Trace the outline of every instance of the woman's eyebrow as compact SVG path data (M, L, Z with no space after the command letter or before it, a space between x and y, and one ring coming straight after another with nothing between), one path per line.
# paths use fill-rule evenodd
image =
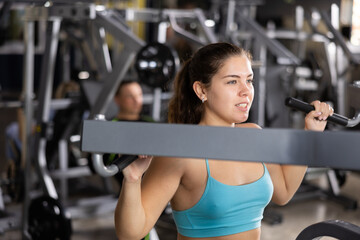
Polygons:
M234 74L229 74L231 75L227 75L222 78L242 78L238 75ZM252 73L247 76L248 77L253 77L253 74Z
M227 75L222 78L240 78L240 76L238 75Z

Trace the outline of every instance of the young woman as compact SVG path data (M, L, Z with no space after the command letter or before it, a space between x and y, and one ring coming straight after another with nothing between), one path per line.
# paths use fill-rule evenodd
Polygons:
M200 239L232 240L253 239L260 239L260 224L265 206L271 201L277 204L283 205L291 199L301 183L307 168L303 166L293 166L237 161L223 161L207 159L190 159L163 157L152 157L143 156L123 170L124 178L123 185L115 213L115 219L116 231L119 239L139 239L146 235L154 225L168 202L170 201L175 222L177 226L179 240ZM255 123L242 123L247 120L254 95L253 80L253 72L251 68L251 57L249 53L239 47L226 43L217 43L208 45L198 50L191 59L186 62L176 78L174 96L169 106L169 122L213 126L259 128ZM305 122L305 130L323 131L326 125L326 118L333 113L333 109L327 104L314 101L315 110L306 115Z

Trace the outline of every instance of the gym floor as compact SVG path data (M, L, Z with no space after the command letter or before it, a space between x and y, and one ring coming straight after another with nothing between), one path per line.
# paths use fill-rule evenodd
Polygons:
M274 216L280 216L282 219L281 223L270 223L270 221L263 221L262 228L262 240L280 240L295 239L303 229L312 224L325 220L337 219L353 223L360 226L360 209L348 209L339 202L319 197L315 194L311 194L306 198L302 198L299 192L293 200L285 206L276 206L270 205L267 209L267 215ZM114 230L113 214L111 213L95 217L79 219L73 219L72 222L73 229L72 240L111 239L117 239ZM360 173L352 172L348 172L345 184L341 188L341 195L349 198L358 203L360 199L360 193L359 189L360 183ZM160 240L176 240L176 230L171 222L171 218L166 214L161 217L156 225L156 229L159 236ZM323 189L327 188L327 179L325 174L323 174L310 181ZM20 231L9 231L0 237L5 240L16 240L21 239ZM321 238L325 240L330 238Z

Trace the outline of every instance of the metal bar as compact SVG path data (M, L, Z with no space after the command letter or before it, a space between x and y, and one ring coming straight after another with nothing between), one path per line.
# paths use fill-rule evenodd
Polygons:
M333 40L341 47L345 54L351 61L352 63L356 64L360 64L360 59L359 59L352 53L347 45L345 40L344 38L339 31L336 30L332 24L326 12L326 11L323 10L319 12L325 24L329 30L333 35Z
M195 16L194 11L194 10L171 9L154 9L148 8L142 9L129 8L125 9L120 9L116 11L120 12L125 17L126 21L137 21L152 22L156 23L162 21L167 17L171 15L177 18L187 19L192 20L196 18L196 14Z
M27 8L25 14L26 19L34 21L43 20L50 20L54 18L69 19L76 21L94 19L96 15L95 4L84 3L82 4L79 3L75 5L73 4L65 4L57 5L55 4L49 7L41 6L32 6Z
M153 96L152 113L152 118L156 121L160 121L161 115L161 95L162 91L161 88L155 88L153 92Z
M207 42L194 34L190 32L185 30L178 25L176 16L170 15L169 16L169 20L174 31L176 33L183 37L191 42L200 46L203 46L207 44Z
M145 42L138 37L122 22L118 21L116 17L117 17L116 12L108 11L100 11L96 13L96 18L94 23L100 28L102 27L117 39L120 40L128 45L127 47L133 48L134 52L140 49L141 47L145 45Z
M204 32L207 39L208 43L216 43L218 40L215 34L212 29L211 29L205 25L206 18L205 17L203 10L199 9L195 9L194 11L196 15L198 20L201 27Z
M229 0L227 4L227 13L225 29L225 35L228 36L230 35L233 30L231 29L233 28L232 26L235 22L235 16L236 2L233 0Z
M111 72L112 70L111 57L110 57L108 45L105 38L105 29L103 28L99 28L95 34L97 41L101 48L101 51L99 51L100 56L102 61L99 61L105 64L105 70L106 68L107 72Z
M85 120L83 123L81 149L86 152L104 153L139 154L162 156L190 158L205 158L225 160L264 162L295 165L306 165L312 167L325 167L360 170L360 163L358 159L360 155L358 144L360 133L347 131L325 132L318 132L288 129L256 129L221 127L200 126L194 125L126 122L114 122L90 120Z
M37 124L37 130L35 137L34 149L36 149L34 157L38 173L45 192L54 199L58 198L55 186L49 174L47 166L46 155L46 144L47 140L43 133L45 129L41 129L42 124L49 122L50 114L50 105L52 94L56 58L59 35L60 32L61 18L54 18L53 21L48 21L47 32L47 36L44 57L43 57L39 96L39 103L36 122Z
M167 20L171 23L173 29L176 33L194 43L201 46L205 45L207 42L212 43L217 42L216 36L209 28L205 26L205 16L202 9L198 9L190 10L168 9L131 9L125 9L117 10L124 16L127 21L138 21L153 22L158 23ZM185 30L178 25L177 19L181 19L182 21L187 20L192 22L197 21L205 35L206 40L205 40L190 32Z
M58 143L59 155L59 172L65 172L65 174L68 170L68 157L69 159L68 153L69 155L68 143L65 139L61 139ZM68 180L64 175L60 175L59 179L60 181L59 186L60 184L60 198L61 202L66 204L67 203L68 193ZM51 172L50 174L53 179L53 175Z
M50 109L52 110L56 110L65 109L69 108L74 105L79 104L79 100L77 99L63 98L65 99L52 99L50 103ZM0 108L20 108L24 107L24 102L22 101L2 101L4 102L0 102ZM39 102L35 100L36 101L32 101L34 109L35 107L36 109L39 104Z
M270 52L279 58L278 62L279 61L283 61L285 64L285 62L289 64L299 65L301 62L299 58L297 57L280 43L280 42L275 39L272 39L268 37L264 29L257 23L253 20L243 15L242 14L239 10L237 10L238 14L237 15L239 20L248 26L255 36L266 45Z
M25 48L24 63L23 87L24 99L24 107L25 119L24 130L21 137L22 143L21 156L21 160L24 165L24 200L22 210L22 218L21 222L22 230L22 238L23 240L31 238L28 232L28 211L30 200L29 193L30 189L31 169L31 157L32 153L31 148L33 110L32 99L33 94L34 72L34 47L35 49L34 36L35 26L34 22L25 20L24 39Z
M73 167L62 170L63 169L52 171L51 172L51 177L55 179L63 179L76 178L90 176L93 174L88 166L81 166L79 167Z
M259 39L255 39L254 54L254 59L255 59L262 63L260 67L254 69L254 73L256 80L254 86L254 90L257 94L254 99L253 106L252 116L254 122L261 126L265 126L265 119L266 97L266 81L267 63L266 65L267 57L267 51L265 45Z

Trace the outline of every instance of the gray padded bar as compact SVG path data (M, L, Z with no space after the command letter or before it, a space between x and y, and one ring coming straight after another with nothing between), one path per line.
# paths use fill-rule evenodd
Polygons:
M202 158L275 163L297 165L307 165L311 167L325 167L360 170L360 150L359 145L360 133L344 131L332 132L317 132L288 129L263 129L233 128L175 124L120 122L85 120L83 124L81 149L86 152L104 153L141 154L159 156L165 156L191 158Z

